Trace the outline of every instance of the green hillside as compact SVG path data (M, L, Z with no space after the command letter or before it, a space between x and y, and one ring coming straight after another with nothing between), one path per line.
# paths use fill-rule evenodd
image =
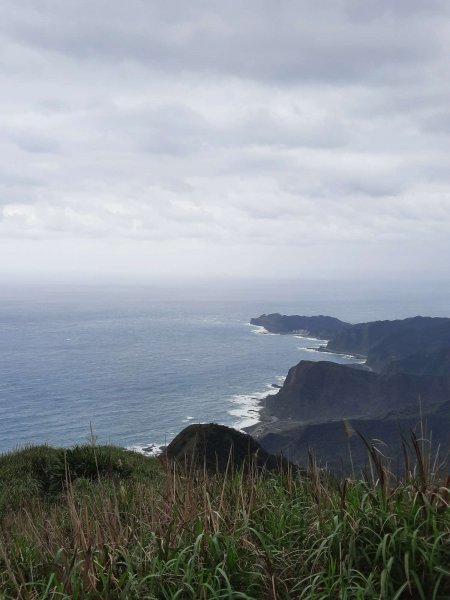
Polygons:
M50 599L73 598L180 599L225 598L279 599L382 598L388 600L404 598L441 599L450 597L450 514L448 481L438 480L432 473L433 460L417 441L415 469L412 456L408 460L410 475L402 483L392 479L374 455L373 481L337 481L315 467L312 457L307 475L246 469L227 476L200 470L189 473L167 461L148 458L117 448L84 446L65 451L39 446L0 456L0 598Z

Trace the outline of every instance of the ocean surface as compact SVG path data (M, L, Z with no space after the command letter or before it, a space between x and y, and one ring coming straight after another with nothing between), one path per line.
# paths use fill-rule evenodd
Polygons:
M212 291L160 290L149 287L118 286L100 287L2 287L0 293L0 453L31 443L46 443L63 446L86 442L94 432L97 443L110 443L138 449L167 443L190 422L216 422L241 428L257 421L260 399L281 384L289 368L302 360L334 360L341 363L353 362L353 358L320 353L311 349L320 345L319 341L300 337L263 334L261 328L249 326L249 319L264 312L282 312L290 314L330 314L353 322L427 314L446 316L446 297L420 294L415 297L401 292L375 295L369 290L324 289L318 286L291 292L273 287L264 294L264 287L234 291L220 286Z

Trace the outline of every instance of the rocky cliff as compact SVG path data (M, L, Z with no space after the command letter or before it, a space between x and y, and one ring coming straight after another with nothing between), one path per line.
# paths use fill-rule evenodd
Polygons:
M403 373L382 374L356 369L335 363L324 361L303 361L290 369L283 385L279 392L266 398L263 405L268 415L281 419L290 419L306 422L321 422L334 419L350 418L380 417L392 412L408 410L418 413L420 405L425 409L450 401L450 378L446 377L407 375Z

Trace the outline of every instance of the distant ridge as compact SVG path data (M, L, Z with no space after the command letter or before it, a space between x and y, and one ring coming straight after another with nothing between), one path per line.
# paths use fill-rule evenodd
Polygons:
M251 318L250 323L257 326L261 326L271 333L290 333L299 332L305 335L310 335L322 339L329 339L344 331L352 325L333 317L321 315L315 316L302 316L296 315L288 316L277 313L268 314L264 314L256 318Z
M268 315L264 314L250 320L251 324L262 326L271 333L299 333L329 340L324 350L367 357L366 365L376 372L404 372L409 374L450 375L450 318L416 316L400 320L388 320L351 324L329 316L314 316L284 315L274 313Z
M367 356L367 365L378 371L388 369L390 363L415 355L424 357L441 349L450 349L450 319L418 316L401 320L368 322L354 325L334 337L328 342L327 349L336 351L362 354ZM417 359L417 373L422 368ZM397 368L401 368L401 364L397 364ZM411 372L412 363L408 367Z

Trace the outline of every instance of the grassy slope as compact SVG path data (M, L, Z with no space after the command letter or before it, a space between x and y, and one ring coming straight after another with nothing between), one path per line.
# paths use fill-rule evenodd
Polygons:
M432 481L427 462L418 450L418 478L403 482L391 483L378 463L378 484L357 481L338 484L312 467L308 479L286 474L239 474L229 477L179 473L176 468L114 447L84 447L65 451L40 446L0 457L0 598L152 598L156 599L247 598L375 599L418 598L450 598L450 517L448 482Z

